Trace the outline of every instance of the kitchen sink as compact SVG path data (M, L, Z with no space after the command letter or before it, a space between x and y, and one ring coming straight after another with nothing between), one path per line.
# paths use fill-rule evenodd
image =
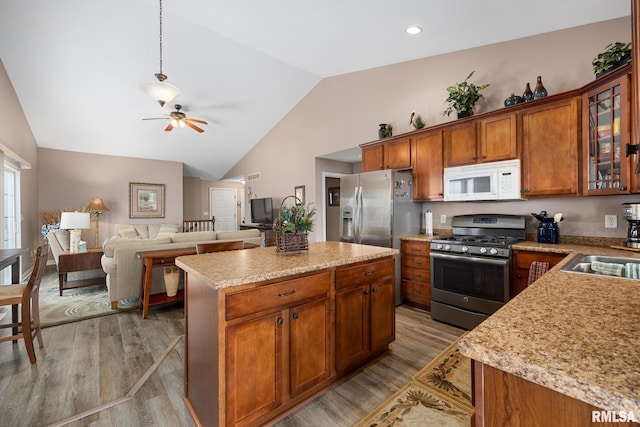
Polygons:
M620 257L597 255L589 255L580 253L575 255L560 269L561 271L588 274L605 275L605 274L592 270L592 262L598 262L616 264L622 265L622 272L619 276L611 274L610 277L618 277L627 278L624 266L628 263L635 264L636 268L640 271L640 259L636 258ZM628 278L629 279L640 280L636 278Z

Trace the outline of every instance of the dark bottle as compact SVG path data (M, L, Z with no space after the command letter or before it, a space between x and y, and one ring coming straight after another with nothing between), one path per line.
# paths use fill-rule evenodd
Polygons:
M543 85L542 82L541 76L537 76L537 83L533 93L534 97L534 99L537 99L542 98L547 96L547 91Z
M527 81L525 90L522 96L523 101L529 101L534 99L534 95L532 91L531 90L529 81L528 83Z
M387 134L386 124L379 124L379 128L378 133L380 139L386 138Z

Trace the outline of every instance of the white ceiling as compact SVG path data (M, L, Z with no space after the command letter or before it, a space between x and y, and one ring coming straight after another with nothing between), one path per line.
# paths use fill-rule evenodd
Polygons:
M158 0L33 0L0 2L0 55L39 147L104 154L185 162L185 175L219 179L301 100L322 78L630 15L630 0L548 0L526 1L500 0L450 0L437 2L422 0L326 0L313 2L296 0L163 0L163 72L183 91L175 100L189 116L209 121L202 135L188 128L164 132L165 121L141 121L142 117L162 117L174 108L162 108L144 95L139 85L159 71ZM417 36L408 36L404 30L408 25L419 25L425 31Z

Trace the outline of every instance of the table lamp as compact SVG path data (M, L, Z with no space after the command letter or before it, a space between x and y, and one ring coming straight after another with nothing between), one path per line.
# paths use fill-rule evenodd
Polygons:
M70 252L78 253L81 239L81 229L90 229L90 213L86 212L62 212L61 214L60 229L65 229L70 230Z
M99 225L100 215L105 211L109 211L109 208L105 205L103 200L98 197L94 197L89 203L86 209L89 212L96 218L95 244L96 249L99 247Z

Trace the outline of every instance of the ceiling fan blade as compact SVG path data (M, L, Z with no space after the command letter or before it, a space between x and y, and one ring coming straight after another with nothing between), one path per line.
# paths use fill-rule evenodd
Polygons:
M168 118L166 117L161 117L156 118L144 118L141 120L164 120Z
M188 121L190 121L203 124L209 124L205 121L197 119L189 118Z
M193 124L189 121L186 121L186 125L197 131L201 133L205 131L204 130Z
M171 131L174 127L170 122L167 127L166 126L165 131Z

